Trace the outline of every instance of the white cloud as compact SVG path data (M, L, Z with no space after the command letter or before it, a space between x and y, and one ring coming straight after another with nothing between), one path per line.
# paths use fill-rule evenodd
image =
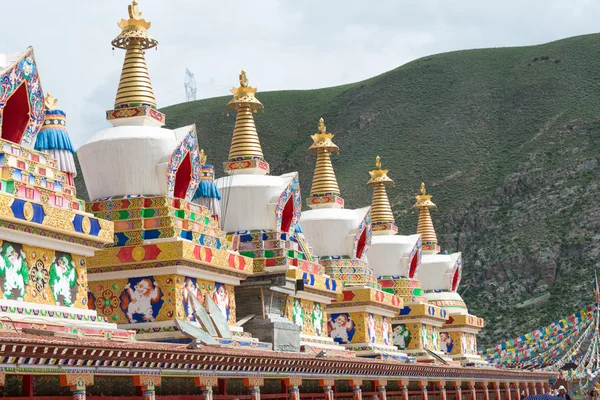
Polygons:
M242 67L247 69L251 83L261 90L304 89L337 85L369 78L426 55L460 49L537 44L575 35L596 32L600 3L589 0L543 0L494 2L477 0L420 1L400 0L332 0L328 1L308 0L297 2L276 0L213 2L193 0L139 0L145 18L153 23L151 33L161 42L157 51L148 51L147 59L159 107L185 101L183 82L186 67L196 74L199 98L228 94ZM68 113L70 133L76 146L83 144L96 131L106 126L103 113L112 107L124 53L121 49L112 52L110 42L119 32L116 22L126 16L128 0L106 0L99 2L72 0L53 1L35 0L24 2L5 0L3 4L3 22L0 37L0 52L20 51L30 44L34 46L44 88L60 99L60 106Z

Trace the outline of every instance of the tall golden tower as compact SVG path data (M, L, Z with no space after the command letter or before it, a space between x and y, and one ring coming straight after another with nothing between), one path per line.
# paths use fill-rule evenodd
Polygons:
M419 209L419 216L417 230L417 234L421 234L422 246L422 251L436 254L439 253L440 249L437 242L437 238L429 210L437 207L431 200L431 195L427 194L425 184L422 182L420 190L420 195L415 196L417 202L412 206Z
M367 184L374 187L373 197L371 211L371 222L373 234L378 235L392 235L397 233L397 228L385 187L387 185L394 184L393 180L387 176L388 170L381 168L381 160L377 155L375 164L376 168L369 173L371 177Z
M157 46L159 42L146 31L150 28L151 23L142 18L142 13L138 10L138 0L132 0L132 4L128 6L129 20L122 19L118 24L122 31L112 42L113 47L127 50L126 52L113 110L107 111L107 119L114 123L121 118L145 117L160 125L164 125L164 115L156 110L156 102L144 55L146 50Z
M317 153L317 157L310 195L307 199L307 204L312 208L344 208L344 202L340 195L340 191L331 161L331 153L339 151L339 147L332 142L334 134L326 132L326 127L323 118L320 118L318 126L318 133L311 136L313 143L309 149L309 152Z
M225 171L231 174L238 174L242 173L263 175L269 173L269 164L265 161L258 135L253 114L259 110L264 108L263 104L254 96L258 89L249 86L245 70L242 70L239 76L240 87L231 89L234 97L227 105L226 107L237 112L236 120L229 155L228 161L224 163Z

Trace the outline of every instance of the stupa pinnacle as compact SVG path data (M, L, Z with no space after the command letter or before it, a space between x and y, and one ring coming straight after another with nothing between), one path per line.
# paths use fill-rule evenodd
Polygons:
M318 126L318 132L311 136L313 143L309 149L309 152L317 153L317 158L310 195L307 201L308 206L315 208L322 208L326 207L333 208L344 208L344 201L340 195L340 191L331 161L331 153L339 151L339 147L332 142L334 134L326 132L326 126L323 118L320 118Z
M431 200L431 195L427 194L425 184L422 182L420 189L420 195L415 196L416 200L417 200L413 208L419 208L419 216L417 230L417 234L421 234L422 246L423 252L439 253L440 247L438 246L436 233L433 225L429 209L437 207Z
M368 173L371 177L367 184L374 187L373 200L372 199L371 218L372 230L375 235L382 234L393 234L397 233L397 229L392 211L387 194L385 186L390 184L394 184L393 180L387 176L388 170L381 168L381 161L379 155L376 158L376 168Z
M239 76L240 87L230 89L235 97L227 104L227 108L237 111L236 119L228 161L224 163L225 171L231 174L257 174L264 175L269 173L269 164L265 161L255 124L253 113L256 113L258 109L264 109L264 105L254 96L258 89L249 86L245 70L242 70Z
M146 50L157 46L159 42L146 31L150 28L151 23L142 18L142 14L138 8L138 1L134 0L128 7L129 20L122 19L118 24L122 31L112 42L113 47L125 49L126 53L119 84L114 105L115 110L107 112L107 119L114 123L121 118L142 117L146 116L163 125L165 116L156 110L156 102L144 55ZM126 109L130 111L117 113L113 111Z

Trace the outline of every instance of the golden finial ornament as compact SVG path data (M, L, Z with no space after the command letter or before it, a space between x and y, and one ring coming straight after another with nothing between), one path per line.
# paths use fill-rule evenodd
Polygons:
M254 120L253 112L264 108L262 104L255 96L257 89L250 86L246 72L243 68L239 75L239 87L230 89L233 95L233 99L227 104L226 108L236 110L237 114L233 134L228 160L225 164L226 171L230 172L234 170L251 170L256 170L259 164L261 173L268 173L269 167L267 162L265 161ZM243 162L240 160L253 160Z
M200 160L202 165L206 164L207 158L207 157L203 149L201 149L200 152Z
M413 208L419 208L419 216L417 230L417 234L421 234L422 247L423 251L430 251L434 253L438 253L440 249L437 243L437 236L434 228L429 209L437 207L431 200L432 196L428 194L424 183L422 183L420 189L420 195L415 196L416 202Z
M53 97L49 92L48 92L44 100L44 102L46 109L51 110L55 109L56 108L58 103L58 99Z
M339 196L340 191L336 176L331 161L331 153L339 150L338 146L334 144L332 140L335 134L331 133L327 133L326 126L323 118L320 118L318 125L318 133L311 135L313 143L309 149L309 152L317 153L317 159L310 194L312 196L317 196L330 195Z
M158 46L158 41L151 36L147 31L152 24L142 18L142 14L139 9L137 0L133 0L131 5L128 5L128 10L129 20L122 19L117 24L122 31L111 43L115 48L127 49L132 42L139 42L142 49L149 49Z
M241 108L248 108L252 111L256 112L256 110L265 108L264 107L261 102L254 96L258 89L250 86L249 87L249 82L246 72L243 68L239 75L239 82L240 86L237 88L232 88L231 91L235 97L226 105L228 109L238 110Z
M122 19L118 24L122 31L111 43L116 48L126 49L126 53L118 89L115 101L115 109L122 108L134 107L142 105L148 105L156 109L156 102L144 55L144 50L158 46L158 41L151 36L147 31L152 24L142 18L142 14L139 9L137 0L133 0L128 7L129 20Z
M389 184L394 184L393 180L387 176L388 170L381 169L381 158L376 155L375 162L375 169L370 171L370 179L366 185L374 187L371 209L371 221L374 232L378 232L386 234L392 234L398 231L395 225L395 221L385 186Z

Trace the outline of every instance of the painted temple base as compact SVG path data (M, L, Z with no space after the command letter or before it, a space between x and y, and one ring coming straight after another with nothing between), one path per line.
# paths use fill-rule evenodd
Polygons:
M446 321L447 317L447 313L444 309L422 302L413 302L406 302L400 311L399 316L392 321L392 341L396 346L404 351L409 355L415 357L418 362L448 363L451 360L445 356L443 351L440 347L440 330Z
M376 288L364 285L349 285L344 287L337 300L327 307L329 336L349 350L355 352L358 357L411 361L406 354L393 345L391 333L391 321L397 314L397 310L403 305L400 298Z
M441 329L442 346L448 357L464 366L486 367L490 365L478 355L477 346L477 335L484 326L483 319L473 315L467 314L451 314ZM449 345L444 345L445 341Z

